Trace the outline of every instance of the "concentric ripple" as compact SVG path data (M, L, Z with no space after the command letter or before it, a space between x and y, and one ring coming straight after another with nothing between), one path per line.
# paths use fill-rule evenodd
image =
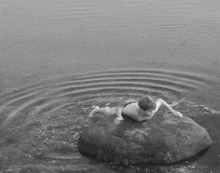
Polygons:
M164 99L170 103L177 103L175 109L188 116L190 110L190 117L198 114L204 116L200 121L210 130L219 131L217 126L212 126L213 122L219 122L215 115L220 112L214 112L208 107L191 102L186 99L187 94L191 96L206 90L210 90L213 80L200 73L179 72L168 70L140 70L130 69L128 70L116 70L96 72L88 74L71 75L53 78L6 93L2 93L0 97L0 145L3 149L0 155L0 159L3 165L7 165L11 168L24 170L28 169L35 170L50 170L60 172L60 170L71 172L100 172L100 166L96 167L90 163L89 159L83 156L78 152L77 143L80 134L82 130L88 123L88 115L94 106L114 106L128 99L137 99L142 95L148 94L154 97L159 97ZM12 162L8 155L13 155L13 167L7 164ZM208 120L203 120L207 118L207 112L209 115ZM211 148L217 149L217 145ZM20 163L25 166L20 167Z
M88 103L88 101L95 102L98 98L117 97L137 97L144 94L147 94L163 98L169 101L172 100L176 101L180 99L182 94L198 91L201 87L208 86L209 80L203 76L192 74L168 71L146 70L113 70L111 71L97 72L90 74L75 76L66 76L47 81L34 85L25 87L14 91L10 93L1 94L0 105L1 124L9 123L14 117L23 115L23 118L27 120L32 117L42 113L46 113L57 109L64 108L66 109L73 104L82 103ZM84 105L84 109L92 108L92 103Z

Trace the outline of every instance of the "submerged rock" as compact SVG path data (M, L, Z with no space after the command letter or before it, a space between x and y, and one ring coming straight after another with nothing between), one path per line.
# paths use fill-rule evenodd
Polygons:
M190 157L195 155L201 151L207 148L212 144L212 140L206 130L191 119L185 116L180 118L171 114L166 114L162 115L158 114L154 116L151 120L143 122L137 122L125 116L123 121L117 126L114 122L115 115L108 117L101 114L96 114L91 120L88 126L82 132L78 141L78 148L80 152L93 155L99 160L109 161L110 162L126 164L145 163L173 163Z

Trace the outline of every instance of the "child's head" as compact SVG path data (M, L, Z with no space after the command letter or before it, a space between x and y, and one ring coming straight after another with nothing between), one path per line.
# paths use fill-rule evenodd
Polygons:
M138 103L139 107L143 110L145 111L150 110L156 109L155 108L155 104L153 100L150 96L143 96L139 99Z

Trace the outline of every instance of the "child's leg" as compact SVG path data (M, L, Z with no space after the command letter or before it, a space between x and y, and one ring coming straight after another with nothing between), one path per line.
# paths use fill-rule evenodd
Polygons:
M101 108L97 106L90 112L89 117L92 117L96 112L100 112L108 116L113 115L115 115L116 113L117 117L114 121L117 125L118 124L123 120L124 120L121 114L121 112L122 108L120 107L116 107L108 108L110 107Z
M107 116L116 114L115 111L115 107L111 108L107 107L103 108L101 108L97 106L90 112L89 117L91 117L97 112L103 113L103 114L107 115Z
M100 110L99 106L97 106L89 113L89 117L91 117L97 112Z

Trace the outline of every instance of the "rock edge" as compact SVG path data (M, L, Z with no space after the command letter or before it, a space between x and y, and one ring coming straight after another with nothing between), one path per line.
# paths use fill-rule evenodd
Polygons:
M88 126L82 132L78 141L78 150L83 153L89 154L95 156L97 160L126 164L149 163L168 164L183 160L193 156L211 146L212 141L207 131L191 119L185 116L180 118L170 114L159 115L155 115L153 119L145 122L137 122L125 116L124 117L124 121L117 126L114 122L115 115L108 117L99 113L92 118Z

